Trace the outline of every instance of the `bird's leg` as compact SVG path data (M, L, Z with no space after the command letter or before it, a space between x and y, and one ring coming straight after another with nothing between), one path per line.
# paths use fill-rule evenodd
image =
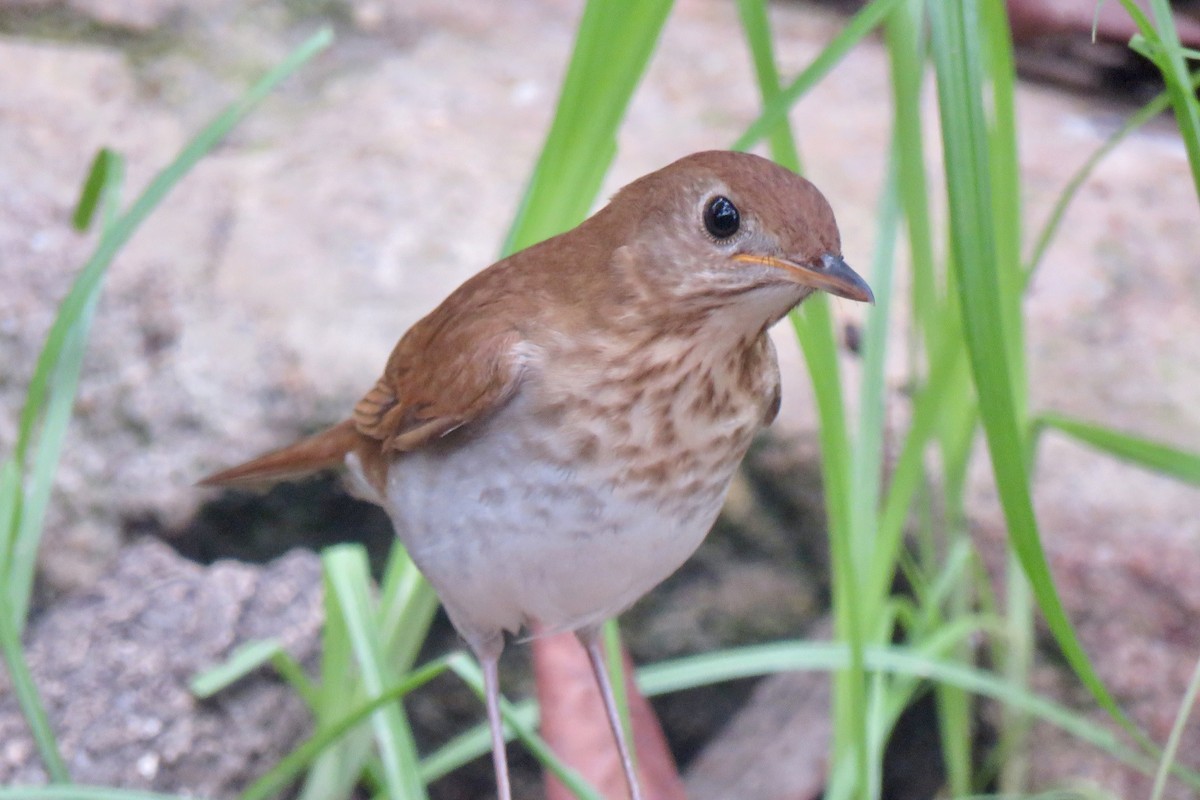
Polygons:
M577 637L587 652L602 698L611 728L614 735L630 791L631 800L642 800L639 782L635 771L630 749L627 744L624 729L616 703L609 676L599 627L595 627L577 631Z
M492 755L497 787L497 800L512 800L502 719L500 711L500 697L498 667L499 658L504 646L504 634L500 633L471 644L483 670L485 697L492 744Z

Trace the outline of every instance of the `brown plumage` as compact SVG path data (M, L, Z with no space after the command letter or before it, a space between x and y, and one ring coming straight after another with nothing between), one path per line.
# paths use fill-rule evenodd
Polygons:
M484 665L501 798L509 797L497 706L496 664L505 633L536 619L548 630L576 630L598 667L601 656L595 633L603 619L618 613L677 568L706 535L753 434L774 417L779 405L778 372L767 329L815 289L866 302L871 290L842 262L837 228L827 202L809 182L763 159L745 153L707 152L686 157L625 187L605 208L573 230L509 257L472 277L400 339L376 385L357 403L352 418L307 440L204 479L207 486L283 479L346 463L361 493L388 509L402 541L437 591L453 621ZM614 725L634 797L640 796L619 729ZM599 667L596 675L613 716L606 676Z

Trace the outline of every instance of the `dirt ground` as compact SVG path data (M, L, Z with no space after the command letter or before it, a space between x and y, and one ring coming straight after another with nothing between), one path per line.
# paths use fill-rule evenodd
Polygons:
M103 145L126 157L130 198L206 119L318 24L332 19L339 35L333 48L275 95L169 197L112 267L97 319L47 527L43 596L92 585L131 533L181 528L210 496L191 487L197 476L341 417L371 382L398 335L466 277L493 261L548 123L581 5L563 0L516 0L494 4L437 0L190 4L176 0L0 0L0 449L11 448L23 392L55 308L95 241L72 233L68 218L90 158ZM1027 299L1032 403L1200 450L1200 225L1184 150L1168 118L1140 130L1107 159L1073 204ZM1200 641L1200 490L1125 466L1051 435L1039 453L1036 495L1049 551L1064 597L1100 670L1157 740L1164 740ZM755 116L757 96L733 5L722 0L680 0L625 125L607 192L687 152L727 146ZM838 216L848 261L870 264L876 203L890 133L885 52L872 40L859 47L795 109L793 117L809 175L828 196ZM1121 103L1023 83L1017 94L1028 231L1036 230L1071 173L1132 111ZM842 16L798 3L771 6L783 74L794 74L841 27ZM796 346L780 328L785 380L781 430L811 433L815 418ZM975 517L984 547L999 553L1003 526L981 453L973 489ZM1073 775L1121 793L1148 788L1086 758ZM903 364L897 357L892 374L899 407ZM1200 753L1200 726L1192 724L1186 741ZM863 312L846 301L836 313L851 320Z

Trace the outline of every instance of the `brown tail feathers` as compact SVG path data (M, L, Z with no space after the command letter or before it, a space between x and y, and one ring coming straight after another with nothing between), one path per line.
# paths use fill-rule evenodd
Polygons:
M266 454L242 464L207 476L197 483L201 486L247 486L268 484L296 478L321 470L342 466L346 455L361 446L365 437L355 427L353 420L347 420L339 424L284 448Z

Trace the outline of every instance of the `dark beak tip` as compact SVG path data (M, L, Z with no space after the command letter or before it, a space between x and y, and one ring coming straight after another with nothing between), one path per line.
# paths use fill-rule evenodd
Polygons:
M824 253L821 258L822 265L826 274L835 277L841 284L841 291L834 291L835 294L854 301L875 305L874 293L868 283L850 267L841 256L833 253Z

